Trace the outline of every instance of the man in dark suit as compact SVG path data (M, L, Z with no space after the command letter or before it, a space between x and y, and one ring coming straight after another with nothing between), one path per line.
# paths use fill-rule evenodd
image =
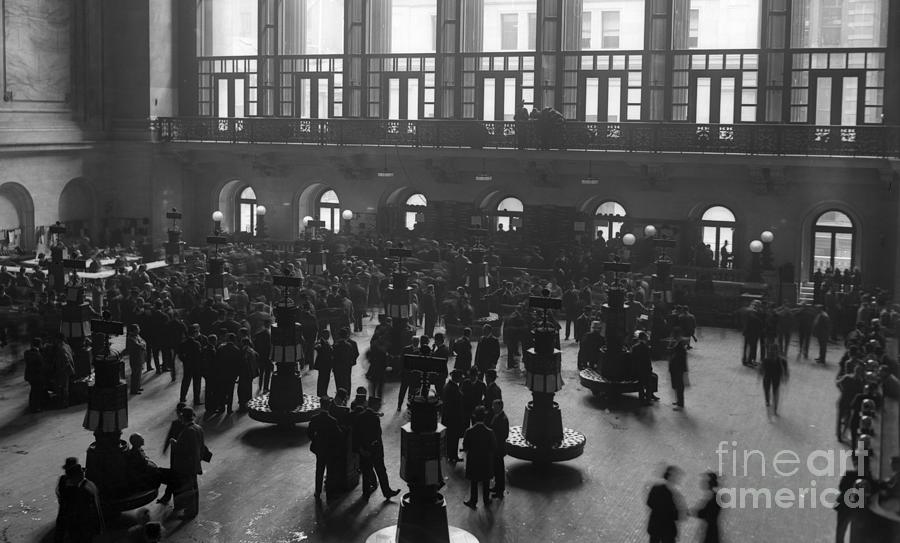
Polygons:
M419 297L419 310L424 316L424 335L433 337L438 314L433 285L427 285Z
M240 374L241 368L243 364L243 353L236 343L236 335L232 333L228 333L224 344L220 346L216 352L215 371L219 375L212 377L221 383L221 387L217 387L224 401L225 410L230 415L233 411L233 404L235 384Z
M263 320L261 329L253 336L253 347L258 356L259 372L259 389L261 393L265 393L269 391L269 386L273 370L272 351L271 322L267 320Z
M179 402L186 403L186 398L188 390L193 384L193 400L195 405L201 404L200 398L201 392L201 346L199 340L199 324L191 325L190 335L179 344L177 348L177 354L183 365L183 375L180 390L180 397Z
M194 422L194 412L192 408L186 406L181 413L183 428L176 439L172 440L172 469L174 478L176 482L174 493L176 510L183 509L183 515L179 518L186 520L196 517L199 511L199 493L197 476L202 473L201 461L205 458L208 462L210 455L205 445L203 429Z
M582 336L579 341L579 348L577 356L577 367L579 370L591 367L599 362L600 352L600 348L605 345L605 338L602 332L602 324L598 321L592 321L590 331Z
M505 460L506 450L505 446L509 433L509 421L504 411L504 404L502 399L494 399L492 405L492 416L490 420L490 427L494 434L496 442L496 452L494 458L493 474L494 480L494 486L491 490L495 498L503 498L505 491Z
M489 325L484 325L481 339L478 341L475 356L475 364L483 372L489 369L495 369L500 356L500 348L499 341L493 334L493 328Z
M633 344L630 355L630 363L642 385L640 393L640 398L646 406L659 399L655 394L658 382L652 368L651 351L649 343L649 338L645 332L639 332L637 341Z
M491 499L489 491L490 481L494 473L494 459L497 447L496 438L493 431L484 424L486 413L483 406L478 406L473 415L475 424L464 433L463 448L466 453L466 477L470 482L470 499L463 504L473 509L477 507L479 482L482 486L482 494L485 505L490 505Z
M352 417L352 429L353 449L359 454L361 471L363 480L363 495L366 499L380 486L385 499L389 499L399 494L400 489L391 489L384 463L384 451L382 439L382 431L379 416L370 406Z
M442 395L442 403L441 408L442 412L441 423L447 428L446 437L446 455L449 462L455 463L460 461L458 453L459 440L466 425L460 384L462 371L454 369L450 375L450 379L444 387Z
M326 468L329 461L334 455L339 454L342 442L342 433L336 418L329 413L332 401L329 397L323 397L321 404L321 410L310 420L307 431L310 441L310 450L316 455L315 482L314 496L316 500L320 500Z
M503 328L503 340L507 350L507 369L512 369L518 367L517 357L520 356L520 347L523 341L523 335L526 333L527 327L525 320L522 316L518 307L514 311L504 319Z
M470 327L463 330L463 336L453 342L451 349L456 357L454 365L454 369L459 369L466 372L472 365L471 331Z
M351 390L351 371L359 356L357 344L349 338L349 328L342 328L339 332L339 338L334 342L332 355L332 366L336 388L340 389L342 388L347 391Z
M497 378L497 371L494 369L488 369L485 373L485 380L486 384L483 401L483 404L488 413L492 413L494 401L497 400L502 400L502 391L496 382Z
M681 496L674 487L677 483L681 470L674 466L668 466L663 475L664 481L653 486L649 492L646 504L650 509L647 531L650 543L673 543L677 540L678 532L677 524L682 515Z
M575 319L574 326L573 337L576 343L579 342L584 335L589 332L593 318L591 314L592 306L586 304L582 309L582 313Z
M431 354L432 357L441 358L448 362L451 354L449 347L445 343L445 337L443 333L438 333L434 335L433 350Z
M673 332L674 339L670 351L668 368L670 375L671 385L676 393L676 401L673 408L677 411L683 410L684 406L685 375L688 373L686 344L681 336L680 330L676 328Z

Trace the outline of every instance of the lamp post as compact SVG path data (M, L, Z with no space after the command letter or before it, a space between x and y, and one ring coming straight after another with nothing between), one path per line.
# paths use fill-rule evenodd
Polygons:
M402 258L412 256L412 251L401 247L389 249L389 257L397 260L395 269L392 275L392 281L386 292L385 299L385 314L391 318L391 337L389 355L394 359L401 357L405 347L412 342L412 334L409 330L407 324L411 310L410 294L413 288L408 285L409 275L402 266ZM390 366L399 367L391 361Z
M770 270L774 269L771 245L775 237L771 231L767 230L761 233L760 238L763 244L763 249L761 255L761 266L762 270Z
M166 218L172 220L172 225L167 231L168 239L165 248L165 255L167 264L172 265L184 264L184 258L183 253L184 243L182 240L182 229L178 226L177 221L182 219L182 215L174 206L171 211L166 213Z
M276 370L271 379L270 392L259 396L250 401L248 405L250 417L257 421L287 426L303 422L308 422L320 408L319 398L313 395L304 394L299 371L299 362L302 358L302 328L298 321L298 308L287 294L289 289L298 289L302 287L302 279L298 277L291 277L285 271L283 275L273 277L273 284L283 288L283 298L274 308L275 322L271 329L272 358L275 363Z
M752 240L749 245L749 249L751 253L751 267L749 275L747 279L747 283L762 283L763 279L762 280L760 261L760 255L764 248L763 242L759 240Z
M78 380L88 377L91 372L91 351L90 342L85 340L91 337L91 321L93 310L84 298L84 288L77 275L78 270L85 271L88 266L88 261L78 260L63 260L62 267L72 270L72 279L66 287L66 303L62 308L60 323L60 331L66 338L73 352L75 369L74 379Z
M345 233L349 234L352 232L351 227L351 222L354 217L354 212L348 209L342 210L341 216L344 221L344 227Z
M218 257L218 246L227 242L227 239L221 235L221 222L223 218L223 214L219 211L215 211L212 216L215 225L213 235L206 238L207 243L214 245L214 254L207 259L207 272L205 278L205 292L207 298L214 298L219 295L223 301L229 300L229 293L224 281L224 260Z
M673 299L673 290L671 272L672 261L667 253L667 249L674 247L676 244L675 240L665 238L658 235L657 228L651 224L647 224L644 229L644 234L651 242L656 250L655 268L655 272L652 276L652 288L653 294L652 298L654 302L663 302L667 304L672 303Z
M256 238L261 239L265 238L267 234L265 222L265 218L267 211L266 207L263 205L258 205L255 210L256 216Z

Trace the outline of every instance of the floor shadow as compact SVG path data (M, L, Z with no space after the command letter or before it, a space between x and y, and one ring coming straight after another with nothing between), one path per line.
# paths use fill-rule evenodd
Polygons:
M508 486L530 491L543 492L566 491L579 487L585 482L581 470L564 464L552 464L546 465L530 463L518 463L508 468Z
M243 433L240 437L240 441L244 444L262 450L272 450L296 447L300 447L308 444L309 442L305 427L298 426L288 427L284 427L273 425L266 425L255 428L252 428Z
M584 403L591 407L596 409L635 414L640 414L653 406L645 406L641 400L635 395L631 394L621 395L608 395L600 396L592 394L584 399Z

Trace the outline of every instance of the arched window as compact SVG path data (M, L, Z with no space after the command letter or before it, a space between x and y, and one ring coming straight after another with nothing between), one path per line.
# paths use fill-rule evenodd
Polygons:
M413 230L417 224L424 221L424 211L427 204L427 198L421 193L412 194L406 201L405 206L405 227L409 230Z
M598 233L602 233L605 240L610 240L620 231L623 224L620 218L626 215L624 207L616 201L608 201L600 204L595 211L595 238Z
M241 232L249 232L255 235L256 221L256 214L257 200L254 190L250 187L246 187L239 193L238 197L237 206L239 211L238 218L237 230Z
M703 244L709 248L713 256L713 265L724 267L732 265L729 257L723 264L722 253L722 248L726 247L729 255L734 255L733 238L736 220L732 211L724 206L712 206L705 211L701 217L702 237ZM699 250L696 256L697 265L710 264L702 262Z
M814 228L813 234L812 273L821 268L823 271L829 268L843 270L853 269L854 264L854 242L855 228L851 219L845 213L835 210L823 212L817 219Z
M317 205L319 220L324 221L324 228L338 234L340 229L341 215L340 202L336 193L334 190L326 190L320 197Z
M509 197L502 200L497 206L496 221L496 227L497 231L515 231L521 228L523 216L524 207L522 203L519 199L513 197Z

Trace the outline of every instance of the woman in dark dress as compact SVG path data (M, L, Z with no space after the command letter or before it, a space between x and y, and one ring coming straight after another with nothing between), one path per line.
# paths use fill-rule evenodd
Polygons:
M718 476L713 472L706 472L702 477L701 486L706 492L705 501L700 504L695 513L695 514L705 525L703 536L700 540L703 543L720 543L719 516L721 511L721 507L717 500L717 495L719 487Z

